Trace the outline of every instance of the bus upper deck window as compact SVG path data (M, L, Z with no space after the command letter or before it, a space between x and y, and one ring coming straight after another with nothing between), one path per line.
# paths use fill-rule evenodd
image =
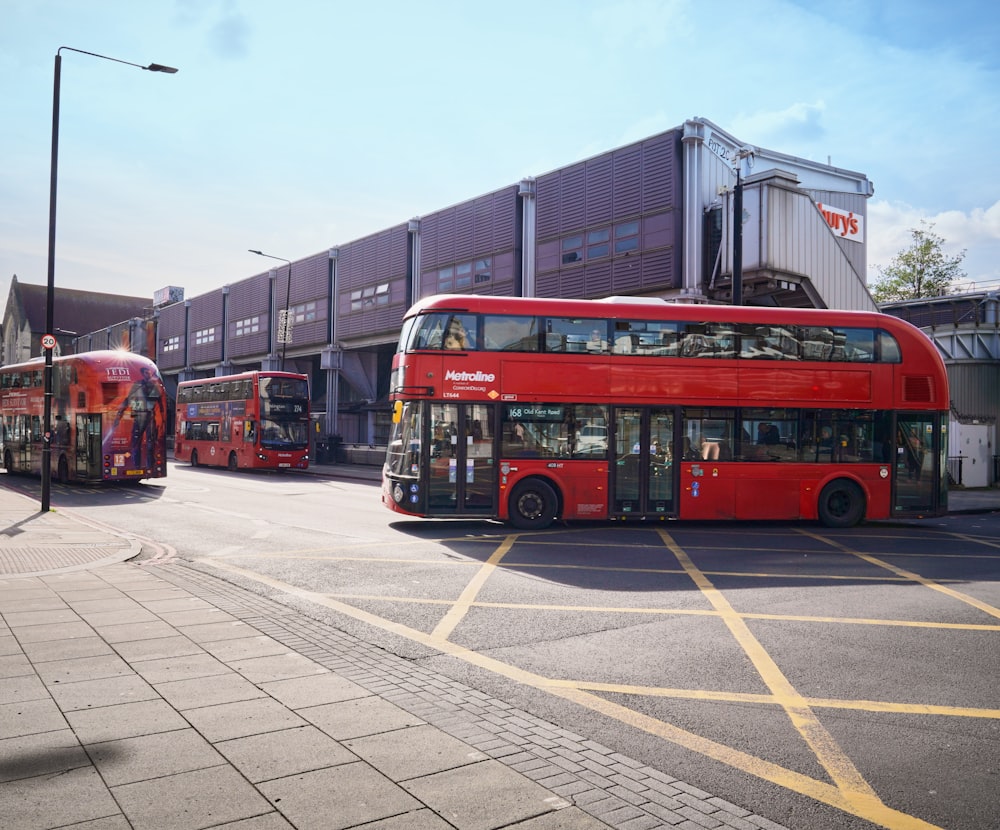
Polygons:
M459 315L455 314L449 319L442 340L442 348L456 350L474 350L476 346L476 315Z
M444 335L447 327L449 315L442 313L431 313L417 317L409 347L414 350L433 349L440 349L443 343Z
M885 363L898 363L902 361L900 349L898 343L892 335L885 331L881 330L878 332L879 352L879 361Z

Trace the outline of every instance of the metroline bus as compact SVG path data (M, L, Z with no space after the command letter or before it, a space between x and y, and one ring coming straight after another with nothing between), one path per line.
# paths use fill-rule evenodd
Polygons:
M178 384L175 417L174 458L194 465L225 466L230 470L245 469L308 469L310 409L309 382L307 375L287 372L249 371L239 374L186 381Z
M676 304L653 299L615 298L595 301L440 295L421 300L406 313L393 366L393 429L383 471L382 503L398 513L428 517L479 517L505 520L521 529L539 529L561 520L688 519L818 519L827 526L848 527L866 519L941 515L947 507L946 453L949 394L944 363L927 335L899 318L872 312Z
M158 368L150 359L127 351L102 350L53 358L50 452L51 476L60 482L78 481L90 483L140 480L166 476L166 434L167 398ZM2 459L8 473L41 475L44 443L44 361L37 359L30 362L0 367L0 417L2 421Z

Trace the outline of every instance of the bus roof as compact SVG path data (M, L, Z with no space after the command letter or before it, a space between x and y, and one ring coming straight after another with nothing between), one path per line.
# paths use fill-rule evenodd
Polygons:
M98 367L107 365L148 366L156 369L155 363L149 358L143 355L125 350L108 349L83 352L79 354L63 355L53 358L53 365L81 364L93 367ZM6 365L0 368L2 372L33 370L44 368L45 362L43 357L35 357L28 361L16 364Z
M213 376L183 381L179 382L178 387L203 385L250 379L257 377L268 377L304 380L308 381L309 376L305 374L285 371L257 370L249 370L244 372L221 376Z
M611 297L595 300L505 297L474 295L440 294L419 300L407 311L405 318L434 311L452 312L606 318L695 321L739 322L799 325L839 325L851 327L873 327L894 328L899 319L881 312L826 309L807 309L758 306L736 306L725 304L709 304L675 303L652 297Z

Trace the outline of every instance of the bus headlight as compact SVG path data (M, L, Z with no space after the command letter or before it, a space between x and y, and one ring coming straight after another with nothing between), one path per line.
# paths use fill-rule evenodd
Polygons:
M404 499L404 493L403 489L398 482L393 485L392 494L394 501L398 504L402 504Z

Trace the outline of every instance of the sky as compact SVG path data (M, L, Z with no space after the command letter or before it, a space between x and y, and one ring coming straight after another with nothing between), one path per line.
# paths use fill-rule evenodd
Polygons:
M999 287L1000 271L1000 7L981 0L840 0L820 3L809 0L507 0L503 2L343 0L0 0L0 302L13 274L23 283L46 284L55 56L61 50L55 282L60 287L142 296L176 285L190 298L282 265L247 253L250 248L292 261L679 126L692 117L705 117L743 143L864 173L874 185L867 221L869 282L912 242L911 231L931 223L948 256L961 255L966 287ZM140 70L152 62L178 68L175 75Z

